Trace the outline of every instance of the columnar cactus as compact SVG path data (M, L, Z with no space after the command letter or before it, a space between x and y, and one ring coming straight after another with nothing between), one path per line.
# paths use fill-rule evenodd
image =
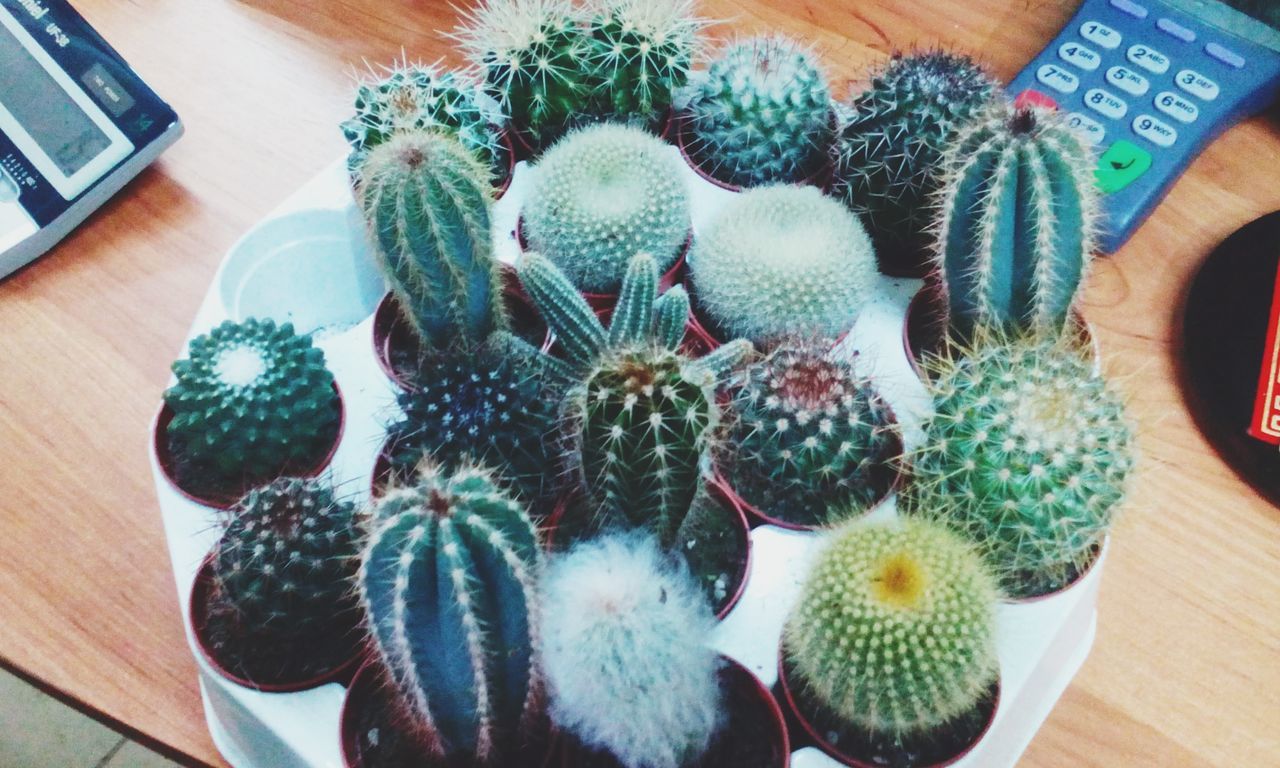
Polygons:
M887 66L873 77L870 87L851 101L849 118L843 122L836 142L837 158L833 193L863 219L882 254L885 249L923 250L933 213L929 201L937 188L942 155L958 130L986 108L999 88L993 79L966 56L935 50L909 55L895 54Z
M504 765L536 697L535 665L539 638L536 587L541 567L540 545L534 528L522 506L500 488L490 472L467 465L448 475L425 461L414 481L385 495L372 507L373 530L365 545L358 577L360 595L379 656L395 683L411 718L439 755L460 756L481 765Z
M591 74L593 112L602 117L651 123L670 108L674 92L685 85L698 44L697 35L703 23L692 14L693 0L599 0L588 23L586 55Z
M397 63L374 79L359 83L354 101L355 115L340 126L352 150L347 163L353 171L361 165L368 152L387 141L396 133L429 131L453 135L489 170L493 180L500 180L509 170L510 154L501 138L500 115L492 115L480 102L478 85L468 82L457 74L430 66Z
M784 335L803 334L836 337L848 331L865 302L871 298L880 280L869 237L855 216L838 203L812 187L778 185L752 190L732 201L696 240L689 255L690 275L701 314L723 335L746 338L762 344Z
M331 488L317 480L284 477L250 491L233 508L230 519L215 548L212 563L214 583L220 596L227 602L241 622L255 631L284 636L302 636L340 631L354 625L357 605L350 584L358 562L358 536L353 504L335 499Z
M656 300L658 276L655 261L643 253L632 260L608 331L565 275L545 258L527 253L517 267L521 281L581 376L565 400L566 430L573 476L602 518L632 526L650 525L669 546L689 510L702 478L704 464L721 418L715 395L718 379L750 353L750 344L738 340L695 362L676 351L684 334L681 319L688 316L688 298L678 286Z
M911 514L945 521L983 546L1007 593L1022 597L1042 594L1067 585L1095 555L1126 492L1126 482L1135 463L1133 441L1121 401L1093 371L1085 354L1061 341L1025 340L979 347L953 360L933 360L935 413L925 423L926 444L911 458L913 479L900 502Z
M777 36L751 38L732 45L710 64L706 77L696 88L689 105L684 128L686 148L692 160L713 177L729 184L745 187L778 182L801 182L819 172L827 162L834 132L829 87L812 54L791 38Z
M1061 334L1093 253L1098 204L1093 175L1095 161L1076 131L1058 113L1001 104L960 133L946 157L938 225L937 260L945 281L952 330L965 339L982 327L1010 334L1028 330Z
M900 443L889 407L872 388L869 381L858 376L848 363L831 355L829 343L792 341L774 350L766 358L749 366L732 392L733 425L726 441L728 478L736 491L748 502L770 516L799 525L821 525L865 511L887 488L876 486L876 472L894 458Z
M543 615L556 617L547 627L543 659L553 721L589 747L607 750L623 768L678 768L693 764L707 749L721 721L723 695L718 677L719 659L707 642L716 623L708 602L682 562L660 550L652 538L632 534L608 536L578 544L572 550L551 560L544 586Z
M323 354L306 335L296 335L291 324L251 318L240 324L227 321L190 341L188 357L173 364L176 383L165 392L164 399L174 414L166 433L183 473L213 486L251 485L271 480L288 467L300 472L312 469L333 446L339 426L341 405Z
M478 346L492 331L506 327L499 275L493 255L490 222L491 188L484 170L456 139L436 132L399 133L372 149L357 167L357 196L369 225L378 261L404 312L428 350Z
M848 725L874 733L901 735L937 728L974 708L998 677L995 642L996 584L979 556L967 541L940 525L920 520L875 524L852 521L837 529L806 581L801 598L784 629L783 654L804 691Z
M524 231L531 249L545 255L566 273L580 290L598 293L616 293L631 257L640 251L651 254L663 273L677 261L690 232L690 204L678 157L665 144L641 128L606 124L572 132L545 154L535 166L533 182L522 214Z

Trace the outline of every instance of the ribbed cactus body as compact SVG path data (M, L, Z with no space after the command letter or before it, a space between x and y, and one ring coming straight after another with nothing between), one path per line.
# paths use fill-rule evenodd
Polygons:
M763 344L787 335L821 335L836 338L849 330L861 309L874 293L879 277L870 240L855 216L834 200L811 187L776 185L748 191L731 201L694 243L689 256L689 267L699 309L722 335L741 337Z
M699 83L689 103L685 131L686 148L693 160L705 171L721 181L744 187L780 182L802 182L822 169L827 162L833 135L831 100L826 79L809 52L788 37L755 37L731 45L710 63L705 79Z
M805 690L847 724L876 733L906 734L935 728L971 710L995 681L999 670L995 644L996 583L971 545L946 527L925 521L912 520L870 525L855 520L836 529L809 576L784 630L783 653Z
M679 257L690 231L690 204L678 157L660 140L640 128L606 124L572 132L544 154L534 168L533 184L521 216L530 248L544 255L561 268L581 291L616 294L631 257L643 251L655 259L661 272L667 271Z
M1065 586L1096 553L1126 492L1126 482L1134 465L1133 440L1121 401L1091 369L1091 362L1078 350L1050 341L1027 340L978 348L952 362L935 361L934 414L925 424L926 445L912 457L913 481L900 501L912 514L947 522L983 546L1006 591L1017 596L1032 596Z
M888 405L873 391L869 381L857 376L849 364L832 356L829 343L792 341L747 368L741 382L732 392L733 425L727 440L730 483L743 498L769 516L800 525L821 525L863 512L887 489L877 486L878 470L893 458L899 442Z
M425 462L412 483L392 490L372 507L373 531L365 545L359 576L360 593L378 653L417 724L433 738L437 752L469 758L482 765L504 765L534 698L534 672L538 638L536 585L540 570L540 546L533 526L521 505L500 488L490 472L467 466L447 475Z
M335 441L342 409L322 351L313 346L309 336L296 334L291 324L276 325L272 320L251 319L239 324L227 321L189 342L188 357L173 364L176 383L165 392L165 401L175 414L166 432L182 463L206 483L256 483L270 481L288 466L302 472L315 467Z
M479 345L491 331L505 327L499 275L493 255L490 225L490 186L485 172L456 139L442 134L420 132L399 134L374 148L357 168L357 196L372 233L378 262L405 313L425 345L433 349Z
M938 232L938 264L945 280L952 329L964 338L985 327L1010 334L1027 330L1061 333L1093 253L1097 198L1093 178L1094 160L1076 132L1066 124L1065 118L1051 112L1001 105L960 133L947 155Z
M703 24L692 15L693 0L602 0L589 21L587 29L586 57L590 70L593 111L598 116L627 121L652 122L670 108L674 92L685 85L697 47L697 32Z
M331 489L316 479L281 478L248 492L231 511L231 518L216 545L212 562L214 582L221 597L227 601L240 621L256 630L286 636L304 636L352 626L356 602L349 584L357 566L358 538L353 504L336 500Z
M898 54L873 79L869 88L853 100L836 142L837 156L833 194L842 199L864 222L880 247L920 249L925 243L933 212L929 203L938 186L943 153L960 128L986 109L997 89L996 82L968 57L939 50L905 56Z

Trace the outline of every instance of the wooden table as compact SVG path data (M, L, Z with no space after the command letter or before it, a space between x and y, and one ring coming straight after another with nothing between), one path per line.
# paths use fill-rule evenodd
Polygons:
M0 663L179 760L221 765L205 728L146 459L147 429L186 329L218 263L236 237L344 149L336 124L347 115L353 72L401 54L432 61L449 49L437 30L452 28L455 16L444 0L76 0L81 11L182 114L189 133L163 160L48 256L0 286ZM1116 256L1097 267L1086 302L1109 369L1127 391L1141 428L1144 463L1132 505L1118 530L1103 589L1099 635L1092 656L1026 754L1029 766L1277 765L1280 750L1280 512L1257 498L1222 464L1192 426L1174 381L1179 301L1198 263L1222 237L1256 216L1280 207L1280 135L1273 116L1234 129L1201 157L1144 229ZM1074 4L1049 0L706 0L704 15L732 21L734 30L785 30L814 43L843 94L894 47L941 44L979 53L1003 78L1012 77L1069 16Z

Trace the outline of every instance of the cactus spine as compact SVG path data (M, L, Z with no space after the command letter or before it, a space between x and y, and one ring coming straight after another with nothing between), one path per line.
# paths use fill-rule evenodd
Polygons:
M589 22L586 56L592 77L593 111L599 116L650 123L670 108L674 92L685 85L697 47L697 34L703 23L692 15L692 0L599 0Z
M1125 494L1127 479L1134 465L1132 438L1121 401L1092 370L1084 352L1059 341L1030 339L978 347L953 361L933 361L935 412L925 424L926 444L912 459L913 481L900 501L911 514L945 521L983 546L1006 592L1019 597L1036 596L1067 585L1095 555Z
M847 724L876 733L905 734L933 729L971 710L995 681L999 670L995 646L995 604L998 593L993 579L970 544L943 526L918 520L869 525L854 520L837 529L806 581L801 598L784 629L783 654L807 692Z
M449 476L424 461L413 483L393 490L375 504L372 512L374 528L365 546L359 573L360 596L379 655L397 685L404 703L439 755L459 756L483 765L504 765L536 697L535 669L538 635L536 584L541 570L541 549L533 526L521 505L501 490L488 471L466 465Z
M985 117L961 132L945 160L945 180L940 197L941 217L938 224L938 263L945 280L952 329L963 339L984 328L1012 334L1029 330L1054 334L1062 333L1093 252L1097 199L1093 178L1094 160L1078 134L1056 113L1000 104Z
M779 182L801 182L817 173L827 162L833 135L831 99L827 81L811 54L790 37L753 37L730 46L710 65L705 79L696 87L687 110L686 149L693 161L707 173L725 183L746 187Z

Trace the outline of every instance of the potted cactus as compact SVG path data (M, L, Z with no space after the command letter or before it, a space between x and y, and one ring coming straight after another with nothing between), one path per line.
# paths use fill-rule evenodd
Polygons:
M191 622L198 645L212 667L233 682L273 693L308 689L334 680L345 682L355 670L365 643L359 609L349 585L357 568L359 526L354 504L336 499L331 488L316 479L282 477L249 492L230 510L224 530L196 577L190 602Z
M914 768L946 765L958 759L982 737L995 715L999 669L995 644L997 585L973 546L943 525L919 519L872 524L854 520L837 527L807 578L800 599L785 624L780 660L780 695L807 740L844 765L857 767L890 765Z
M231 507L249 489L285 474L316 475L330 462L343 428L342 399L322 351L314 347L309 336L296 334L291 324L251 318L240 324L227 321L190 341L188 357L172 364L176 382L164 393L165 404L157 418L153 439L159 466L178 491L199 504L225 509Z

